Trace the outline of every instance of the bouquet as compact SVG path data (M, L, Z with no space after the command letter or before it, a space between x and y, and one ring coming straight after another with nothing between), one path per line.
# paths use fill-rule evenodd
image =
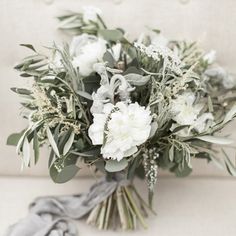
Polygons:
M48 165L51 178L57 183L63 183L73 178L84 164L90 167L95 172L100 171L104 178L94 185L86 196L88 209L81 216L89 214L87 222L103 230L118 225L123 229L135 229L139 223L146 228L145 217L148 211L153 213L152 200L159 169L166 169L178 176L188 176L192 170L192 159L199 158L222 165L232 175L236 176L236 168L224 150L220 159L214 144L227 145L233 143L230 139L216 134L236 117L236 82L232 75L216 64L214 50L206 53L194 42L168 40L156 29L150 30L133 41L129 40L126 32L122 28L109 29L102 19L100 10L93 7L85 7L82 13L70 13L59 17L59 28L70 35L74 35L71 42L60 45L54 44L48 48L48 55L42 54L29 44L21 44L32 50L32 54L15 66L21 77L32 77L32 85L28 88L12 88L22 99L22 116L28 120L28 126L22 132L13 134L8 139L8 144L17 146L17 152L22 160L22 167L29 167L37 162L40 157L39 148L48 143L51 150L48 160ZM143 196L138 193L132 181L136 175L146 180L149 199L148 204L143 200ZM32 148L34 159L31 155Z

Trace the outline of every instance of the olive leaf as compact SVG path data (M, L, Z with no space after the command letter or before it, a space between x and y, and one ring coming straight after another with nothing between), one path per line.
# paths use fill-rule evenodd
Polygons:
M69 151L73 143L75 134L73 133L75 132L71 132L70 136L67 141L63 149L63 155L66 155Z
M199 136L195 138L198 139L199 139L206 142L217 144L228 145L233 143L234 141L230 139L223 137L219 137L207 135L203 136Z
M50 128L48 126L46 129L47 136L50 144L55 154L59 157L60 157L59 151L56 143L51 132Z
M104 29L100 29L99 31L98 29L98 33L106 40L111 41L118 41L122 39L123 37L123 33L119 30L114 30Z

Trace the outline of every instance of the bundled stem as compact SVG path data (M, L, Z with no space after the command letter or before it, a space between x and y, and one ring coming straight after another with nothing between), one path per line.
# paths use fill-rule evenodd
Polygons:
M155 214L155 213L141 197L138 193L136 189L132 184L128 186L120 186L105 200L99 204L91 211L87 221L88 224L95 226L99 229L103 230L105 229L112 228L116 229L119 225L117 222L120 222L120 227L124 230L132 230L136 229L139 222L145 230L147 227L147 225L144 218L147 216L147 209L148 209Z

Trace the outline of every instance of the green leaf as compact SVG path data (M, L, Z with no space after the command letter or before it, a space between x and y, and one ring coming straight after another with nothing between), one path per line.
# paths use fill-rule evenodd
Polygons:
M89 100L93 100L91 95L88 93L84 91L77 91L76 93L80 96Z
M224 150L222 148L222 151L225 157L225 164L228 171L231 175L236 177L236 166L232 163L230 159Z
M234 105L226 115L223 121L223 123L226 123L232 120L236 115L236 105Z
M141 154L140 156L135 157L134 159L129 166L128 171L127 177L128 179L132 179L134 177L135 173L135 172L137 168L140 164L140 158L142 158Z
M25 166L28 167L30 163L30 145L28 140L27 137L24 139L22 150L23 161Z
M210 96L208 96L208 108L209 112L213 112L214 111L213 106L212 100Z
M172 163L174 160L174 145L171 145L170 149L169 150L169 159Z
M119 30L112 30L104 29L100 29L98 32L105 40L110 41L117 41L122 39L123 37L123 33Z
M115 160L110 160L106 161L105 168L108 172L116 172L120 171L124 169L128 166L128 162L127 159L123 158L123 159L119 161Z
M157 29L152 29L152 31L158 34L162 33L161 32L161 30Z
M183 169L180 169L178 166L174 171L176 176L179 177L185 177L189 175L191 175L189 174L193 171L192 170L188 165L185 165Z
M75 134L73 133L75 132L71 132L69 139L67 141L64 146L63 151L63 155L66 155L69 151L73 143Z
M12 91L18 94L25 95L29 95L33 93L30 91L30 90L22 88L18 88L14 87L10 89L12 90Z
M151 77L150 75L144 76L137 74L132 73L124 75L125 79L131 84L137 86L141 86L145 85L149 81Z
M219 137L207 135L203 136L196 137L196 138L206 142L214 143L215 144L228 145L233 143L234 141L230 139L223 137Z
M19 45L30 49L34 51L35 52L37 52L33 46L34 45L28 44L21 44Z
M48 126L46 129L47 136L50 144L55 154L59 157L60 157L59 151L56 143L51 132L50 128Z
M7 139L7 145L13 146L17 146L18 143L21 137L25 131L24 129L22 132L18 133L14 133L10 135Z
M38 136L36 130L34 132L33 146L35 161L35 163L36 165L39 159L39 143Z
M73 164L71 165L64 166L63 161L64 160L58 159L53 164L50 169L50 175L52 179L55 183L64 183L72 179L77 173L79 169L79 167Z
M176 133L182 130L183 129L188 128L186 127L191 127L188 125L182 125L180 126L179 126L175 128L174 129L172 132L172 133Z
M104 62L108 62L108 65L107 66L111 68L114 68L115 62L115 61L111 53L107 51L106 51L104 55L103 56L103 60Z

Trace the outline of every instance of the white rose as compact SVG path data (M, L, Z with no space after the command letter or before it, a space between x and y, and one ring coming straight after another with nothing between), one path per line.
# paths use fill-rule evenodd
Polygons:
M103 145L101 152L104 158L108 158L115 159L119 161L123 158L129 156L133 154L137 151L137 147L145 142L149 137L151 129L151 124L152 118L151 113L149 108L142 107L137 103L132 103L128 105L123 102L118 102L115 106L110 103L104 105L103 113L98 114L94 114L93 124L90 127L88 132L93 144L96 145ZM104 130L106 126L108 130ZM104 142L104 137L105 139L105 145Z
M91 22L89 21L97 22L98 20L98 19L97 15L101 15L102 13L102 11L98 8L91 6L87 6L83 7L83 21L88 24L89 23Z
M82 35L74 37L70 46L70 53L73 58L73 59L72 63L75 68L79 68L79 73L83 76L87 76L93 72L93 65L98 62L102 60L103 56L106 51L106 41L102 39L95 36L90 35L86 34L82 34Z
M186 92L181 95L180 95L175 99L172 100L171 105L171 111L173 115L174 115L172 119L178 123L180 125L193 125L195 121L196 121L199 114L204 105L205 104L198 104L194 105L195 97L195 95L191 92Z

